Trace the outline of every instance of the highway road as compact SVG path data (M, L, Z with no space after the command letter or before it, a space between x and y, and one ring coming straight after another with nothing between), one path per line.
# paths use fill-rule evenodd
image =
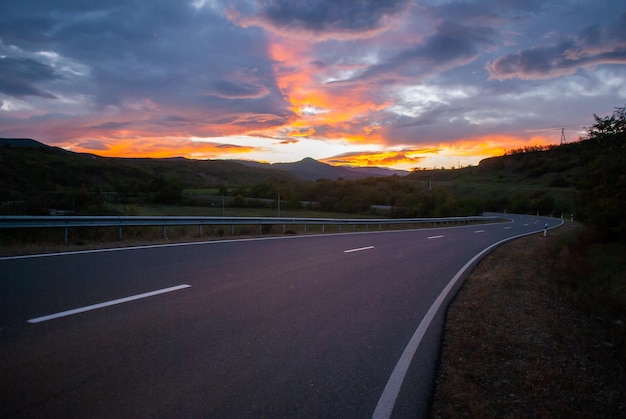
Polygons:
M535 233L539 241L546 223L550 229L561 224L561 219L511 215L509 222L434 229L271 238L159 246L0 259L0 363L0 417L201 417L205 418L286 417L423 417L427 412L444 316L438 305L445 306L462 281L463 274L478 260L477 255L496 243L524 234Z

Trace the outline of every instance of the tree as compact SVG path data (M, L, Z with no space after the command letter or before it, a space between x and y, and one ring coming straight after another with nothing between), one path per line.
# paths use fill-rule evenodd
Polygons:
M592 115L596 123L588 129L588 138L593 139L600 140L607 136L613 135L626 132L626 107L616 107L611 116L600 117L595 114Z
M599 117L594 114L595 123L589 130L588 140L593 140L593 146L586 159L586 175L579 186L579 203L582 214L590 223L594 225L601 240L610 241L618 239L626 240L626 217L623 212L626 207L626 107L617 108L610 117Z

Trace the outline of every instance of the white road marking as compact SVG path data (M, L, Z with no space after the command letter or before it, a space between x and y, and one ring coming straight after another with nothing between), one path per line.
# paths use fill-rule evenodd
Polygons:
M420 345L423 337L430 326L435 316L456 284L479 260L493 249L506 242L515 239L535 233L525 233L502 240L491 245L484 249L465 264L455 275L441 292L421 321L399 359L379 399L378 403L372 416L372 419L390 419L399 392L407 372L419 345ZM559 226L563 224L562 220Z
M374 248L374 246L368 246L366 247L352 249L346 250L345 249L344 253L349 253L361 251L365 250L369 250Z
M435 236L431 236L427 237L428 240L442 238L445 236L441 235L437 235Z
M474 231L474 233L482 233L486 231L484 230L478 230Z
M180 285L131 296L105 302L78 308L36 318L28 320L29 323L37 323L72 315L101 308L145 298L161 294L175 291L190 287L192 285L185 284Z
M511 227L509 226L505 227L503 228L505 229L511 229Z

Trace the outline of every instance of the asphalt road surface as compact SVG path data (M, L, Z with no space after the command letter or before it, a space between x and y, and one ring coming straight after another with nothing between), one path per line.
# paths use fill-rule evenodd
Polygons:
M512 215L510 222L437 229L273 238L174 245L0 259L0 381L0 417L199 417L206 418L285 417L314 418L421 417L427 414L443 319L447 293L453 294L461 283L462 271L470 269L480 253L497 242L534 231L540 241L546 223L550 229L561 224L559 219Z

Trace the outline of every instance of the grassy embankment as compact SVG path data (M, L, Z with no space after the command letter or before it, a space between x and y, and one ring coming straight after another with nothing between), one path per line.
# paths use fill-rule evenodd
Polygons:
M619 418L626 414L626 334L624 324L626 313L626 248L624 244L598 245L587 242L583 227L569 223L558 229L550 231L547 238L535 235L504 245L482 261L468 279L449 309L432 412L433 418L464 417L498 418L503 417L550 417Z

